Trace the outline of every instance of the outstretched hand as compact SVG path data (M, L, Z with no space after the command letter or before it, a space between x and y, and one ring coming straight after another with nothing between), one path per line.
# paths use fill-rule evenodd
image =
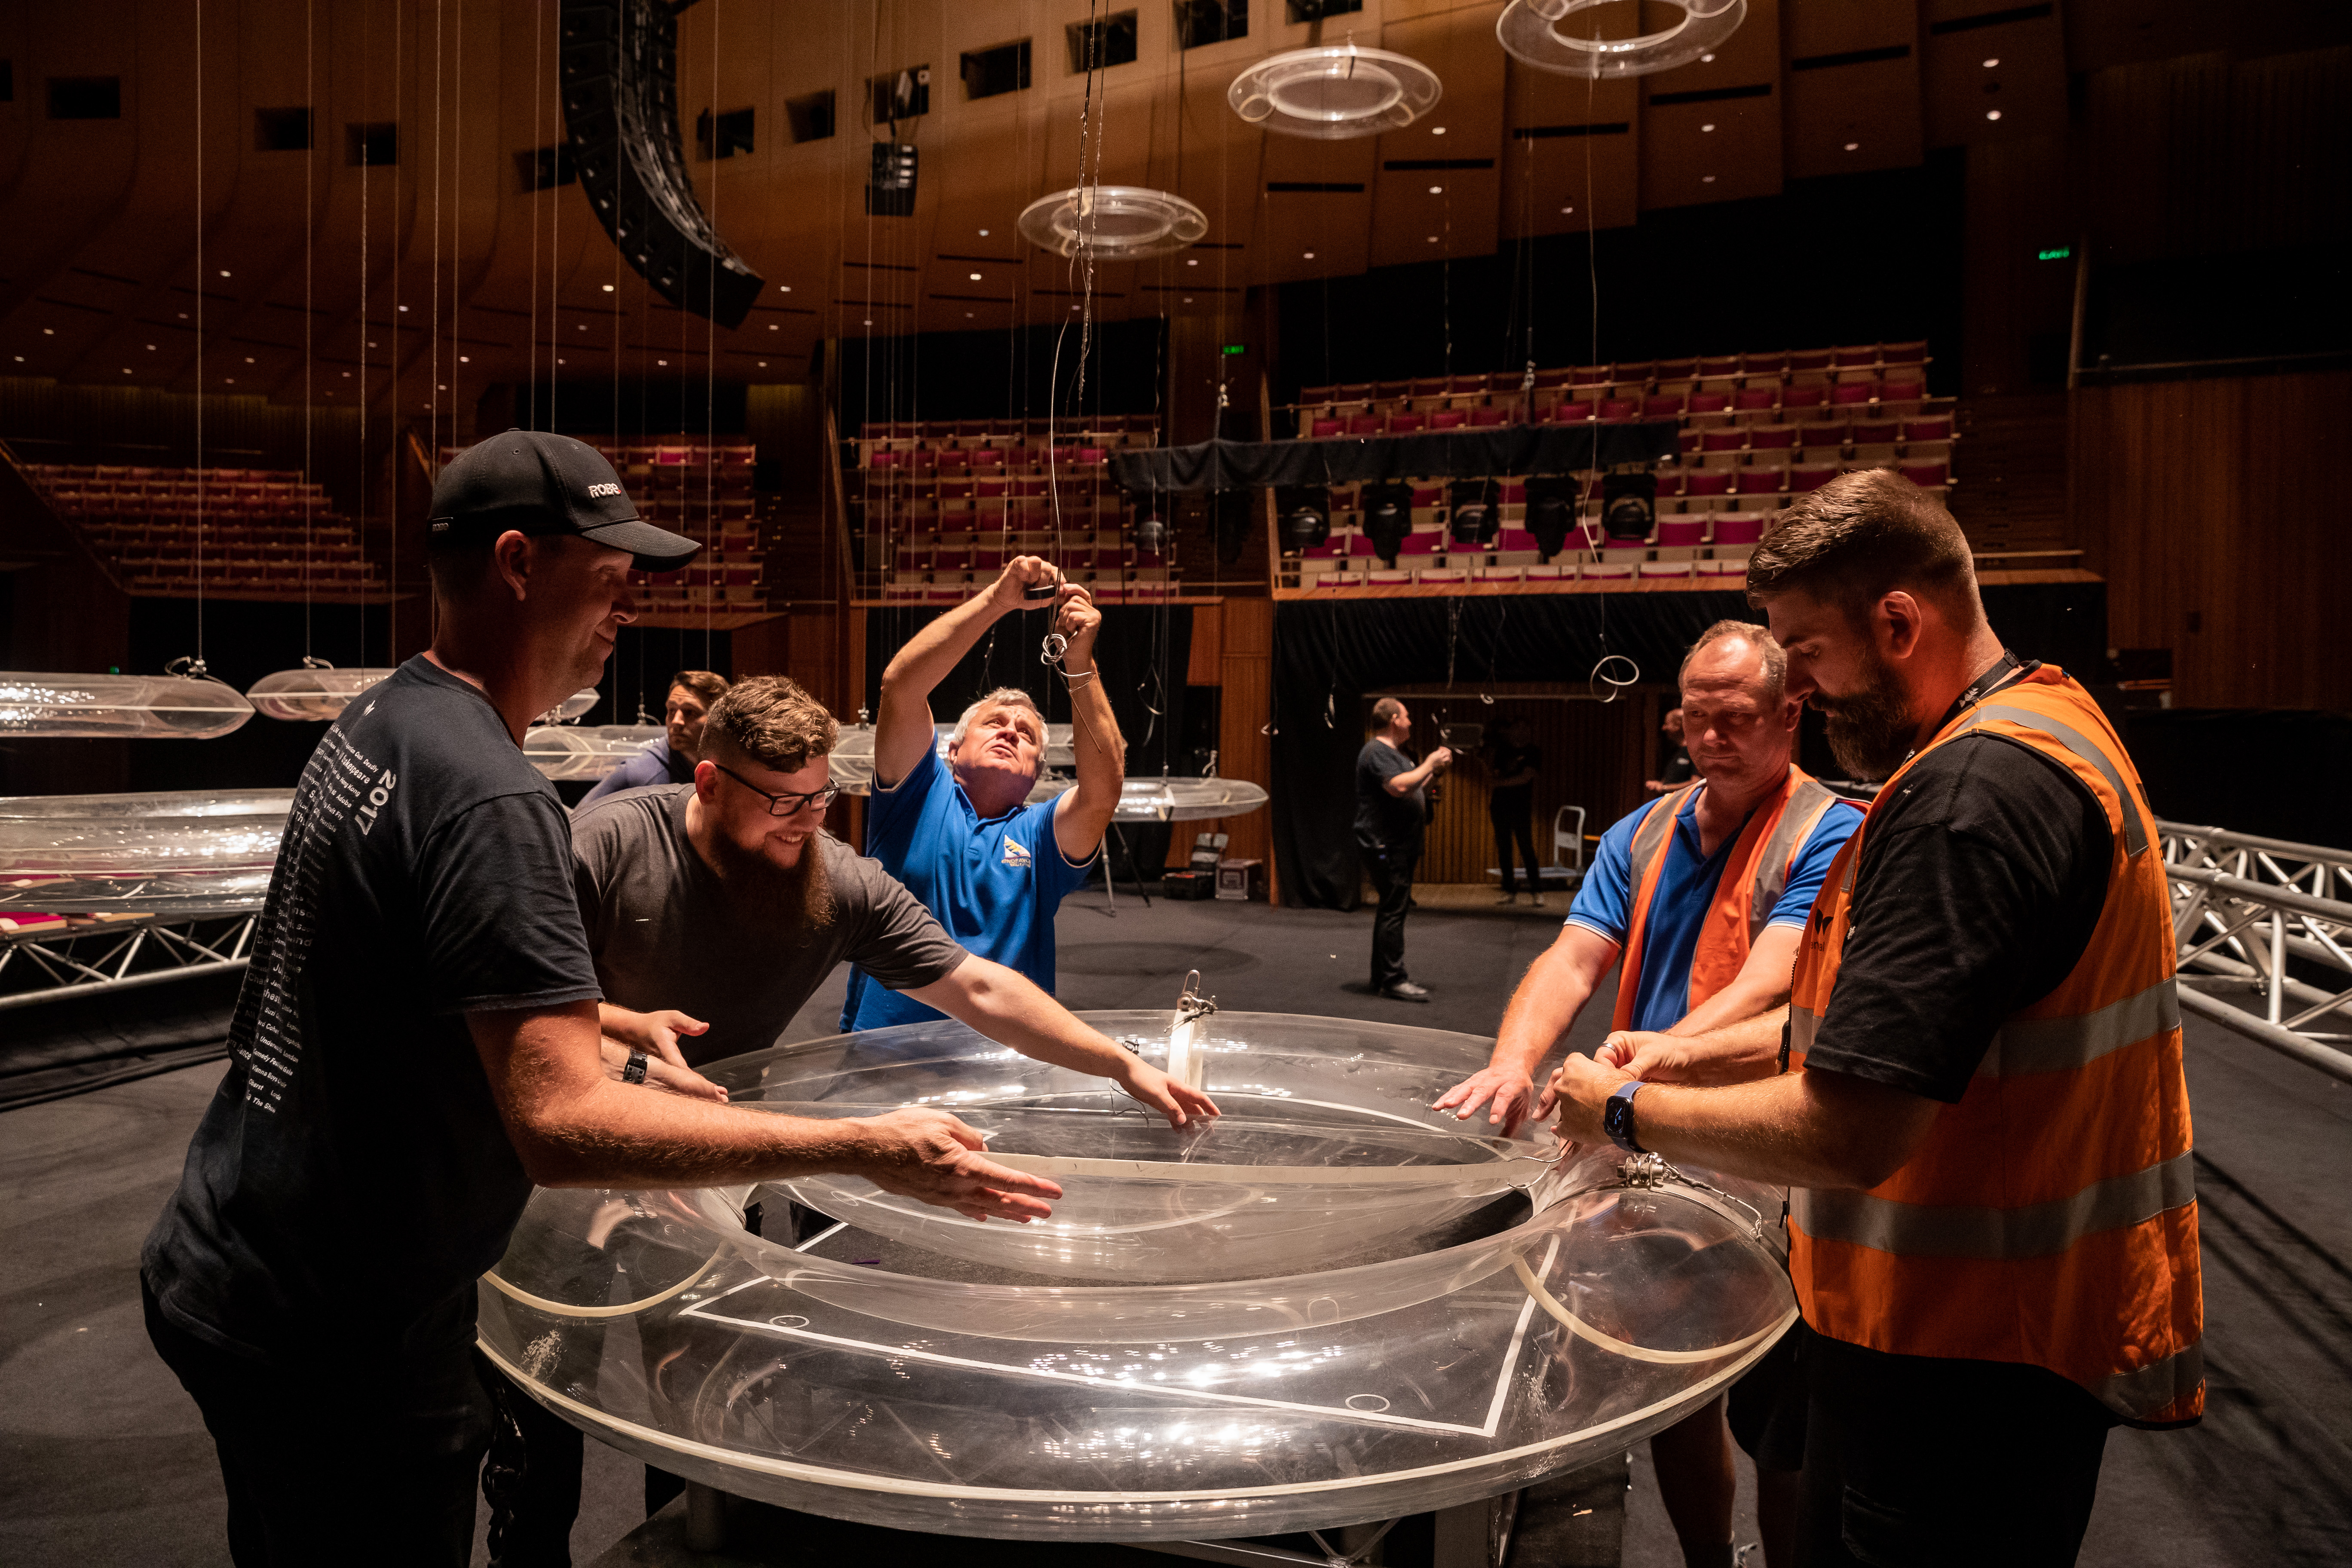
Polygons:
M1467 1120L1483 1105L1488 1105L1490 1124L1496 1125L1503 1137L1512 1137L1531 1111L1537 1093L1531 1075L1513 1068L1488 1067L1441 1095L1433 1104L1433 1110L1454 1110L1457 1120Z
M1051 1216L1050 1200L1062 1197L1062 1189L1053 1181L1015 1171L986 1159L982 1135L950 1113L925 1108L904 1108L864 1121L880 1144L875 1158L856 1171L887 1192L953 1210L979 1222L993 1217L1025 1222Z
M1191 1117L1216 1117L1222 1113L1206 1093L1175 1080L1161 1070L1138 1059L1117 1081L1130 1096L1161 1112L1172 1127L1182 1128Z

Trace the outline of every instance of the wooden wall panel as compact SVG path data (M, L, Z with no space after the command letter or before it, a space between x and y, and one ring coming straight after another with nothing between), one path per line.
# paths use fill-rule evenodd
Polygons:
M1492 705L1457 689L1451 696L1397 689L1415 716L1418 740L1430 745L1439 724L1480 724L1487 732L1515 718L1528 721L1542 759L1534 795L1534 826L1538 860L1551 860L1554 814L1564 804L1586 808L1585 832L1595 837L1643 800L1642 781L1655 762L1655 702L1632 697L1603 704L1559 687L1496 685L1486 688ZM1487 809L1489 769L1475 752L1461 757L1444 779L1441 805L1429 826L1417 879L1433 883L1480 883L1496 861ZM1367 697L1362 721L1369 727L1371 697Z
M1216 648L1219 689L1219 773L1222 777L1247 781L1271 790L1270 740L1263 731L1272 719L1270 680L1274 604L1271 600L1227 598L1221 606L1194 608L1192 652L1197 668L1204 645ZM1225 852L1231 858L1251 858L1264 860L1270 898L1277 901L1268 810L1264 808L1243 816L1184 826L1171 837L1171 864L1182 864L1189 854L1192 832L1223 832L1231 836Z
M2326 629L2341 618L2345 571L2340 552L2348 510L2332 439L2352 414L2352 371L2125 384L2081 389L2074 405L2072 510L2087 566L2108 578L2109 641L2115 647L2172 649L2175 706L2352 708L2352 668Z

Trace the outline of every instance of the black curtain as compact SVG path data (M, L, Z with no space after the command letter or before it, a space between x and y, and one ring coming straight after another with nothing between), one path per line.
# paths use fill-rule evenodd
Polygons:
M1294 907L1354 908L1358 902L1359 862L1352 835L1355 761L1364 742L1360 710L1364 694L1387 686L1451 681L1459 690L1475 691L1480 681L1584 683L1605 655L1631 658L1643 684L1670 683L1687 647L1705 627L1720 619L1760 620L1737 591L1635 595L1561 595L1281 603L1276 606L1273 658L1272 830L1284 902ZM1621 681L1635 672L1614 664L1608 672Z
M1104 687L1128 746L1127 771L1132 777L1183 769L1184 706L1192 631L1190 605L1105 605L1095 652ZM1042 609L1004 616L931 693L930 704L936 721L951 722L984 691L1009 685L1030 692L1051 722L1068 722L1072 707L1060 678L1040 662L1041 645L1051 623ZM922 628L948 612L943 607L872 609L866 616L866 706L869 715L878 713L881 676L891 658Z

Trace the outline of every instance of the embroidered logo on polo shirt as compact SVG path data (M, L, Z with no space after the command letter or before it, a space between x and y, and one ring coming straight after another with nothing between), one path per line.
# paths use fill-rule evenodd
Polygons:
M1033 857L1027 847L1008 837L1003 841L1002 862L1009 868L1026 869L1033 866Z

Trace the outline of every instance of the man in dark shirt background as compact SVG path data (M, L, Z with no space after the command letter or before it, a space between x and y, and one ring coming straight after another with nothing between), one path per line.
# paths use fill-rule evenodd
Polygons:
M1495 838L1501 884L1500 905L1510 906L1516 900L1513 852L1516 844L1533 907L1544 908L1532 824L1534 785L1540 767L1541 752L1530 743L1532 728L1525 720L1514 719L1498 727L1496 742L1488 748L1489 783L1488 810Z
M1676 706L1664 715L1660 728L1664 742L1660 776L1645 781L1644 787L1651 795L1669 794L1696 777L1696 768L1686 744L1684 710Z
M698 546L639 521L609 464L580 441L513 430L463 453L436 480L429 548L437 622L433 647L361 696L327 731L299 784L230 1032L231 1064L191 1144L181 1182L142 1249L141 1276L150 1337L200 1407L221 1462L236 1563L466 1563L472 1541L475 1479L488 1438L487 1401L472 1363L478 1279L502 1255L533 1184L671 1187L754 1182L831 1168L976 1216L1041 1217L1059 1188L986 1162L978 1135L950 1116L922 1110L836 1122L782 1117L658 1091L607 1074L600 1046L598 984L576 903L569 826L555 791L520 756L530 721L601 675L619 626L635 617L628 572L680 565Z
M1380 900L1374 922L1370 984L1378 994L1401 1001L1427 1002L1430 991L1409 979L1403 962L1403 922L1411 903L1412 873L1422 851L1428 805L1425 785L1453 757L1449 748L1440 745L1417 764L1404 750L1412 736L1411 715L1401 700L1381 697L1372 709L1373 731L1357 760L1354 828L1358 845Z

